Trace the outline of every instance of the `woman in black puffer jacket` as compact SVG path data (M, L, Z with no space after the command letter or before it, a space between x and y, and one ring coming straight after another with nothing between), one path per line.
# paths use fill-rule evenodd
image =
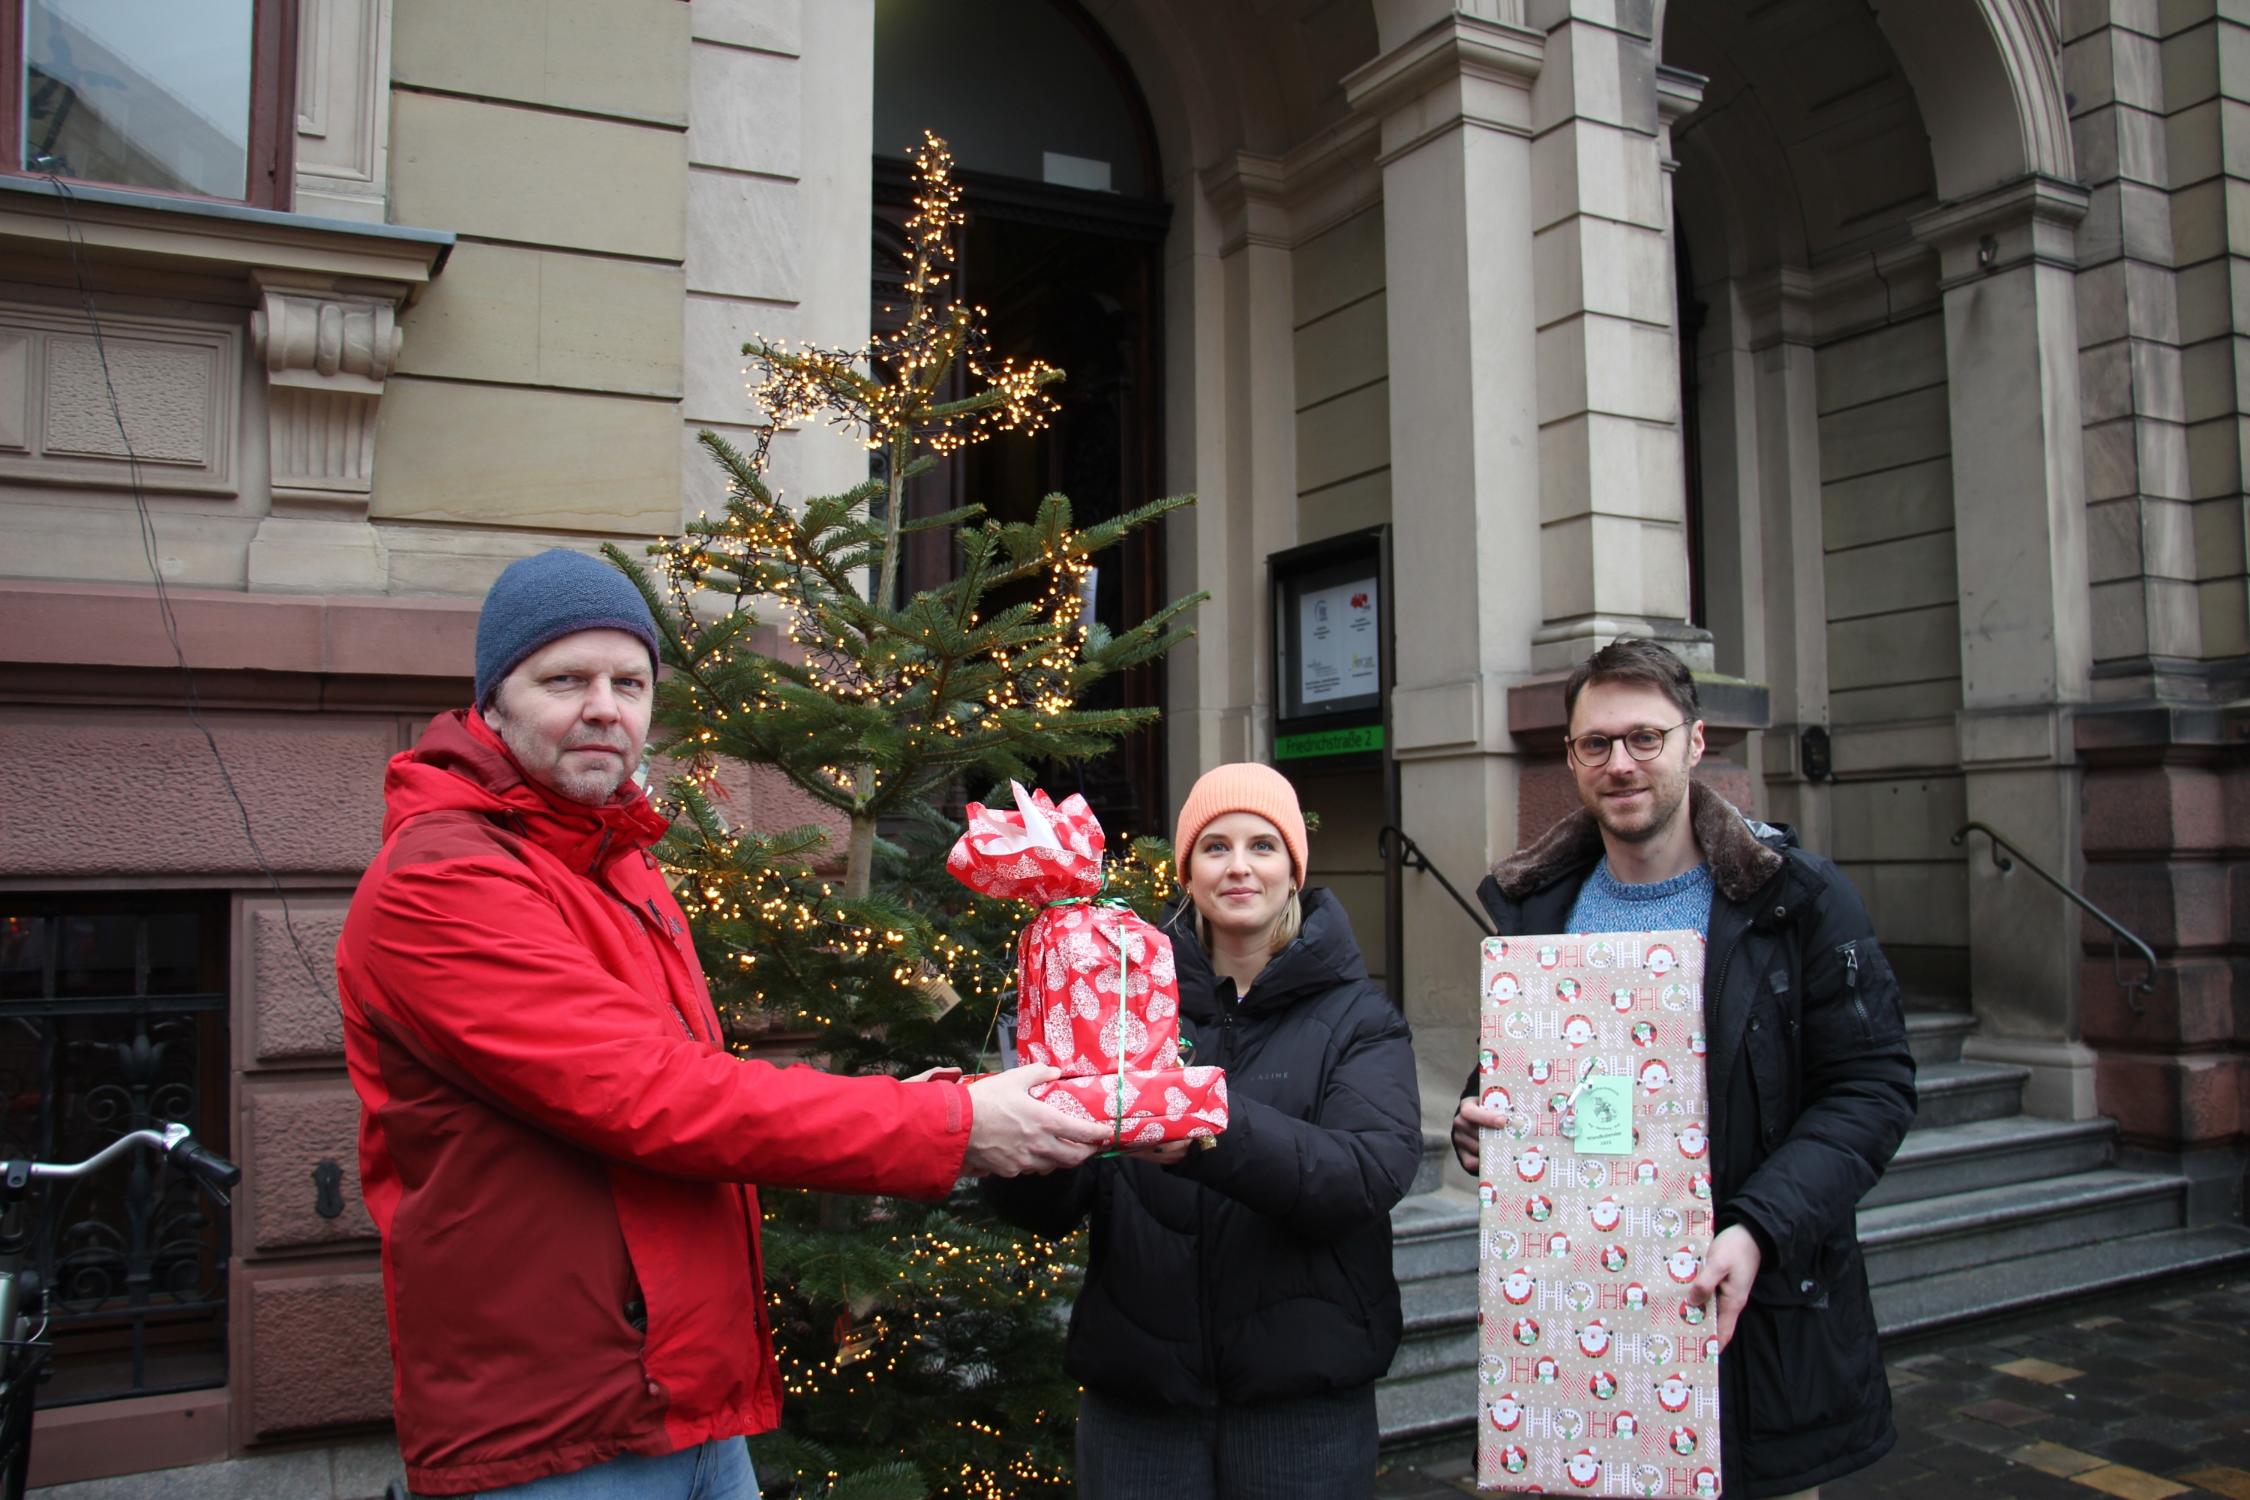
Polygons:
M1402 1331L1388 1214L1411 1182L1422 1149L1414 1063L1405 1021L1368 974L1340 903L1327 891L1302 889L1308 841L1292 787L1269 767L1242 763L1208 772L1183 806L1175 845L1185 896L1163 919L1177 956L1183 1041L1194 1063L1226 1069L1231 1121L1222 1137L1133 1150L1045 1178L987 1179L986 1197L1009 1220L1056 1237L1093 1215L1089 1268L1072 1319L1065 1368L1086 1387L1079 1412L1077 1489L1084 1500L1246 1500L1251 1497L1364 1500L1374 1485L1377 1437L1373 1383L1389 1367Z

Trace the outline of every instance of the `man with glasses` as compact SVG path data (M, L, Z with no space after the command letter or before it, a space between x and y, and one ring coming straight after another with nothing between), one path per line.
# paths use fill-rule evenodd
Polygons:
M1790 831L1751 821L1690 775L1706 748L1694 681L1684 662L1654 642L1621 639L1596 652L1566 680L1567 756L1583 808L1495 868L1478 892L1500 935L1689 929L1706 931L1705 1062L1711 1110L1711 1187L1717 1230L1689 1300L1717 1306L1725 1495L1747 1497L1802 1496L1881 1457L1897 1440L1853 1211L1899 1147L1917 1104L1898 986L1855 889L1832 863L1799 847ZM1478 1103L1473 1071L1453 1122L1453 1145L1465 1170L1478 1171L1479 1129L1503 1125L1501 1114Z

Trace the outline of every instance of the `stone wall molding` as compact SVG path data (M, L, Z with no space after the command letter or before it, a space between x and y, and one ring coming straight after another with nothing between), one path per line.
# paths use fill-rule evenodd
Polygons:
M1942 290L2029 263L2076 271L2075 230L2090 206L2089 191L2076 183L2034 173L1968 198L1917 215L1910 226L1915 239L1938 250Z
M242 338L239 330L210 322L104 312L97 346L94 329L78 309L0 302L0 476L21 483L122 488L135 477L146 491L231 498L239 492L238 418ZM120 414L134 454L131 459L117 429Z

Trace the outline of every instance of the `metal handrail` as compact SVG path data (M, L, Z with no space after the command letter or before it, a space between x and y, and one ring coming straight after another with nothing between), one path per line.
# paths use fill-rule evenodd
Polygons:
M1387 863L1391 856L1390 841L1394 835L1399 843L1399 860L1401 867L1430 874L1453 900L1487 936L1498 936L1485 913L1466 899L1408 835L1395 825L1385 824L1378 832L1378 856Z
M2145 1014L2145 999L2156 992L2159 963L2151 947L2069 884L2047 871L2003 835L1982 822L1970 821L1953 834L1950 843L1960 847L1970 832L1981 832L1991 841L1993 862L2003 874L2013 871L2014 861L2001 851L2010 850L2028 869L2111 930L2113 973L2124 995L2129 1010L2136 1015ZM2147 971L2141 978L2128 980L2123 972L2120 942L2132 944L2146 963Z

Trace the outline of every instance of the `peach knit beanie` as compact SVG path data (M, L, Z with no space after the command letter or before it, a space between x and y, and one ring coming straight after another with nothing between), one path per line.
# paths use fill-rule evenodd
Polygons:
M1231 812L1248 812L1265 818L1279 830L1289 851L1298 888L1304 887L1308 862L1308 832L1293 786L1280 772L1262 763L1246 762L1216 766L1197 780L1179 812L1174 841L1176 874L1183 884L1194 842L1211 821Z

